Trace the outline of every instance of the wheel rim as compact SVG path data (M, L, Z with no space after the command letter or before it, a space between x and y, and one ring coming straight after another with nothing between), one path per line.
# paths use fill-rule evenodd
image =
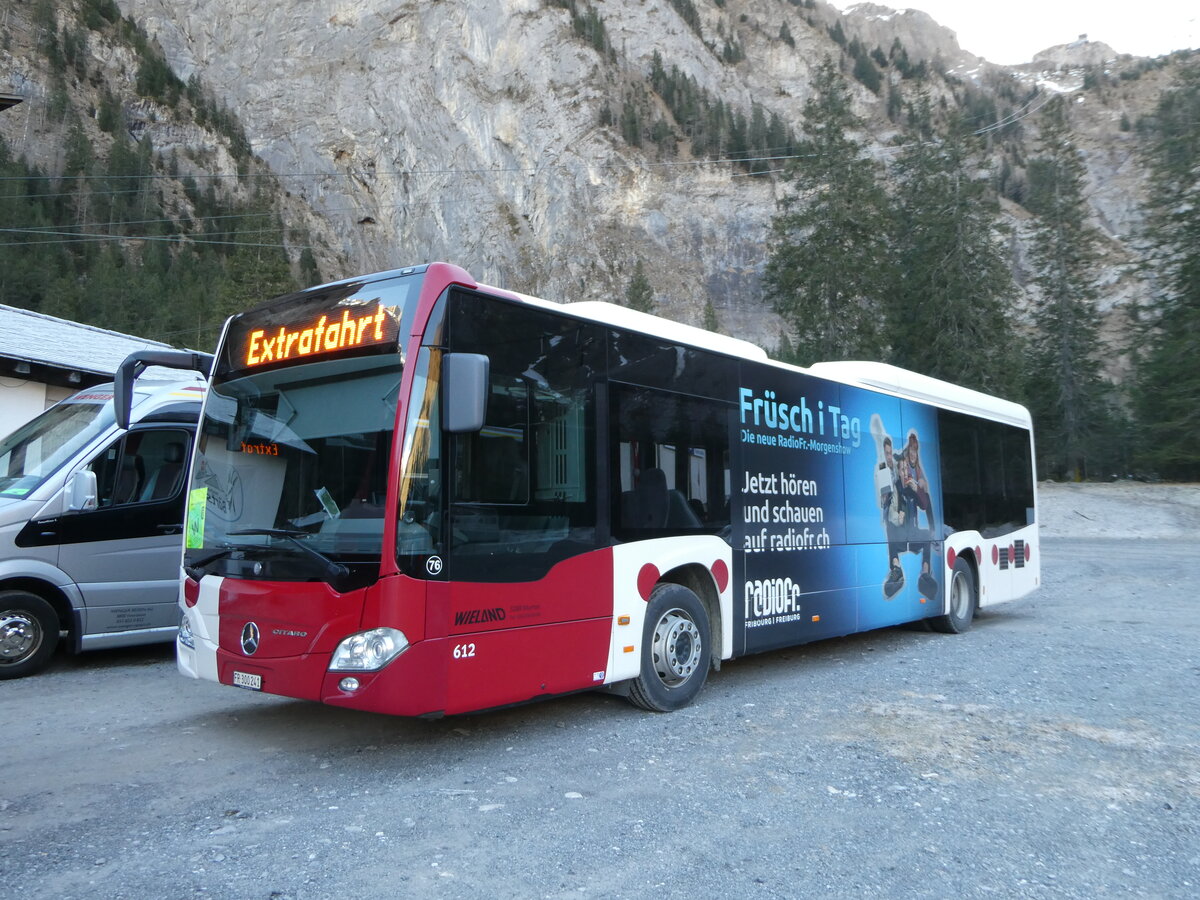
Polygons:
M971 598L971 592L965 575L960 572L955 574L952 584L950 610L951 615L958 620L965 619L969 613Z
M34 654L42 642L42 629L40 623L27 612L20 610L0 611L0 665L10 665L22 662Z
M698 667L702 653L702 642L700 632L692 618L683 609L675 608L664 613L655 625L652 649L654 668L661 682L668 687L675 687L686 681Z

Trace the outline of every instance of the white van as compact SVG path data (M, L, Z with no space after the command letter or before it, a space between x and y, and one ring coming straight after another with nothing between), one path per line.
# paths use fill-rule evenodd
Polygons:
M84 390L56 405L0 441L0 680L33 674L46 666L64 632L71 652L172 640L178 627L178 585L187 475L194 434L205 390L201 375L154 377L153 370L139 381L132 395L132 417L128 430L117 425L112 383Z

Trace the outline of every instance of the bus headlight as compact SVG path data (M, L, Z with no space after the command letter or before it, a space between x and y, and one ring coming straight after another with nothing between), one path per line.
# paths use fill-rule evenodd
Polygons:
M196 648L193 634L188 616L185 613L181 618L178 635L179 642L184 646L192 649Z
M340 643L334 652L328 671L375 671L382 668L407 649L409 644L405 635L399 630L387 627L381 627L349 636Z

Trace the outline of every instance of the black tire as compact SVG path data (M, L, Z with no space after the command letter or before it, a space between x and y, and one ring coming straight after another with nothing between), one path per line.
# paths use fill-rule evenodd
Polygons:
M955 562L952 570L949 587L949 606L947 614L941 616L933 617L928 620L933 629L942 633L959 634L969 630L977 608L977 593L974 574L971 565L959 557Z
M707 614L703 605L693 592L678 584L662 583L655 588L649 599L643 633L641 656L641 674L630 683L629 698L634 705L656 712L672 711L688 705L700 691L706 679L711 659L711 633Z
M60 624L56 613L47 601L37 595L21 590L0 591L0 679L14 679L34 674L46 667L59 641Z

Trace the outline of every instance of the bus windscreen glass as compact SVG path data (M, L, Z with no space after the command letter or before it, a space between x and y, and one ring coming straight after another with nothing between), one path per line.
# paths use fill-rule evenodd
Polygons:
M228 380L214 379L207 404L191 483L185 544L187 563L223 550L275 548L294 555L301 545L336 561L377 563L381 552L387 479L402 367L398 354L384 356L348 357L248 374ZM291 569L302 580L313 575L302 566Z

